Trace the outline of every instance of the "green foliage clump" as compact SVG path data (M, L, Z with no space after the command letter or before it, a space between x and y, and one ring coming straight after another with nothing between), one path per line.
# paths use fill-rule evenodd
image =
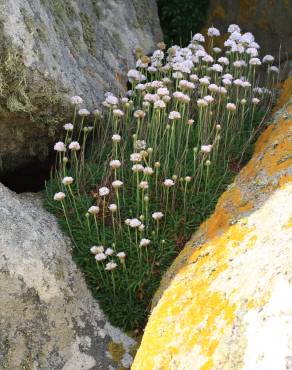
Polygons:
M88 48L88 50L94 57L96 54L96 39L94 27L92 24L91 20L87 14L83 12L80 12L80 18L82 26L83 32L83 38Z
M165 39L165 41L168 45L173 44L184 45L189 41L191 33L198 32L206 21L207 11L209 3L209 0L158 0L158 7L160 20Z
M67 17L70 21L75 19L77 15L75 9L72 5L70 0L65 0L61 1L57 0L41 0L44 4L48 5L54 16L56 21L60 26Z
M0 101L9 111L14 112L30 112L32 106L29 97L27 93L27 78L25 68L23 64L22 58L19 52L15 49L11 49L7 47L2 52L0 58Z
M141 50L135 50L138 55L137 69L129 71L128 76L133 88L128 96L119 98L110 93L106 94L103 111L95 110L91 116L89 110L77 108L84 101L78 96L72 97L71 102L74 106L73 122L64 126L66 134L61 142L56 143L57 158L56 169L46 188L46 206L57 215L61 225L71 237L74 243L73 257L83 271L93 293L112 323L126 330L141 329L147 320L151 299L165 271L199 225L213 210L219 196L229 183L244 161L271 105L272 91L277 69L272 68L273 57L265 61L267 69L266 87L258 88L260 60L241 50L210 48L210 54L202 53L204 38L200 36L189 48L172 48L165 51L163 43L150 57L143 55ZM211 28L211 33L220 31Z
M34 33L33 32L35 28L35 23L33 17L28 14L25 8L20 8L20 12L22 15L27 28L30 33Z
M93 10L94 13L98 20L99 18L100 20L102 13L99 3L99 0L92 0L92 4Z

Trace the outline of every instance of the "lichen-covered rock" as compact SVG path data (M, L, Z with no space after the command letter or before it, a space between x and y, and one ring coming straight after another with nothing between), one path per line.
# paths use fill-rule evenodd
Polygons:
M292 27L291 18L292 20L292 11L291 0L232 0L210 0L208 15L207 25L213 24L221 29L227 29L228 25L232 23L236 23L240 25L245 32L252 32L255 36L261 47L262 53L271 54L278 57L281 50L281 57L285 62L288 54L292 58L292 45L291 41Z
M253 157L237 177L235 181L221 197L214 213L200 228L183 250L165 276L153 302L153 309L147 325L141 345L133 365L132 370L286 370L292 368L292 170L291 142L292 136L292 95L286 95L291 86L291 79L285 83L285 89L272 122L259 138Z
M129 352L134 344L133 340L109 324L87 288L83 277L76 267L71 258L69 242L58 228L54 217L43 210L40 197L33 195L17 195L0 184L0 328L0 369L14 370L18 369L37 370L85 370L94 369L98 370L129 368L132 358ZM119 348L119 356L117 359L113 350L115 346Z
M59 120L66 117L67 97L72 94L84 96L89 107L93 107L95 103L101 101L102 95L105 91L125 88L125 71L134 65L133 49L140 46L147 53L154 49L156 43L162 39L155 0L90 0L86 1L76 0L0 0L0 172L16 167L34 157L47 156L48 144L54 135L54 129Z

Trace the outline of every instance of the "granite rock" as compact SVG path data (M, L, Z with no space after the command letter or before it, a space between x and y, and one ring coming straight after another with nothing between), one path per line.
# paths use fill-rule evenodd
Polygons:
M92 108L101 100L105 91L123 91L126 86L125 74L128 68L134 66L133 50L139 46L148 54L162 38L155 0L66 0L62 1L50 0L0 0L0 173L10 170L35 158L42 160L48 153L48 144L51 144L60 121L68 119L68 96L79 95L85 98L87 107Z
M121 367L128 368L132 358L129 351L136 342L116 328L111 326L87 288L83 276L72 261L70 241L60 231L54 217L43 209L41 196L34 194L17 195L0 184L0 331L0 369L55 370L96 370L116 369ZM110 349L116 346L121 350L120 363L116 363Z

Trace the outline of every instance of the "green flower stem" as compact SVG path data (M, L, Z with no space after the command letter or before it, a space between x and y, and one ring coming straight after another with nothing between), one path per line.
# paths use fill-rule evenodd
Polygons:
M84 122L85 118L86 117L82 116L81 121L79 132L77 141L81 140L80 139L80 137L82 133Z
M102 216L103 232L102 239L104 243L105 241L105 215L106 205L106 201L105 197L103 197L102 206Z
M90 217L86 216L87 222L87 224L89 235L91 235L91 227L90 223L89 218Z
M184 207L184 211L185 217L186 219L186 201L187 187L188 183L185 181L184 189L184 193L183 197L184 201L183 199Z
M139 262L140 265L141 263L141 259L139 247L138 238L138 232L136 227L135 230L135 244L138 258Z
M76 117L77 113L77 106L76 104L74 108L73 121L73 125L75 126Z
M70 225L67 215L65 205L63 201L61 201L61 203L62 207L66 222L68 227L69 233L73 242L75 246L76 247L78 248L74 238L73 235Z
M101 240L100 236L99 229L97 221L97 217L96 214L93 214L95 225L97 237L98 242L99 241Z
M156 240L158 240L159 230L159 221L157 218L156 223ZM165 218L166 220L166 215Z
M114 298L116 298L116 291L115 280L113 271L111 271L111 275L112 283L113 288Z
M139 197L140 199L139 194L139 173L137 170L136 175L136 198L137 210L137 214L139 214L140 204Z
M101 269L100 268L100 263L102 262L96 261L97 270L98 270L101 280L103 285L105 286L107 285L105 280Z
M111 211L112 215L112 224L114 236L114 242L115 246L117 243L116 230L115 223L115 219L113 211L112 213Z

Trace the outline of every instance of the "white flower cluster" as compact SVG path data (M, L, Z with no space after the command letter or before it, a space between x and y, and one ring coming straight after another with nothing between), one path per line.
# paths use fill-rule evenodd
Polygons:
M57 178L61 191L54 194L54 200L58 202L57 206L65 212L67 224L72 213L77 214L79 223L85 227L90 236L90 243L112 243L110 248L95 244L90 249L99 270L110 271L112 280L108 278L104 280L115 282L114 270L120 267L124 270L134 255L136 263L143 263L150 258L150 264L160 266L155 258L164 251L159 247L167 242L159 237L169 230L169 221L176 218L171 216L179 207L183 208L187 222L187 200L215 178L208 173L229 156L228 145L242 133L242 128L252 128L253 116L248 126L244 120L262 107L271 95L271 89L258 86L257 69L267 70L267 80L273 81L266 86L271 87L278 69L273 63L275 58L270 55L260 56L260 48L251 32L243 33L238 25L233 24L228 27L228 37L222 48L215 46L221 31L214 27L208 28L206 37L197 32L186 47L174 46L165 51L165 45L158 46L151 57L145 56L142 51L135 51L139 58L134 69L129 69L127 76L132 86L125 96L117 96L110 92L105 93L101 110L95 109L91 112L83 107L83 99L79 96L73 96L70 101L74 109L74 117L71 123L63 124L64 139L55 143L54 147L61 168ZM81 202L76 202L74 196L80 196L84 188L90 191L94 200L79 214ZM93 144L98 140L98 149L90 151L93 159L87 167L86 161L90 152L85 145L90 132ZM101 168L103 175L101 182L94 166ZM112 233L108 232L109 224L112 228Z
M112 248L105 248L105 247L101 245L99 246L93 246L90 248L90 252L94 255L95 259L97 262L101 262L107 260L107 258L111 256L112 257L114 256L115 252ZM105 264L104 269L107 271L111 271L117 268L118 264L112 260ZM122 251L117 253L116 252L116 257L123 263L126 257L126 253Z

